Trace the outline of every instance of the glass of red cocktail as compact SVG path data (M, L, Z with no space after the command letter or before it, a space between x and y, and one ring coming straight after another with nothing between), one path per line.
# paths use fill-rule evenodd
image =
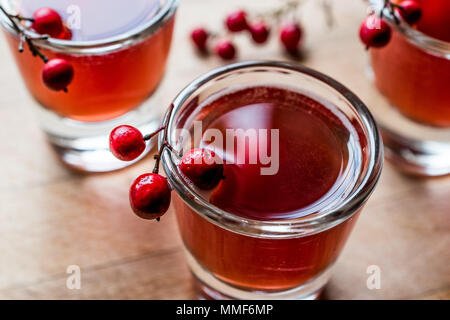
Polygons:
M130 1L108 0L95 1L79 0L16 0L2 0L0 3L7 12L30 18L36 10L43 7L48 7L57 11L66 22L73 22L74 26L69 25L70 35L66 38L35 39L34 44L48 58L62 58L72 64L74 71L73 81L68 87L68 92L49 90L43 83L41 73L43 62L35 57L29 49L19 53L17 49L20 41L17 31L4 15L0 14L6 37L28 90L40 105L38 114L49 141L66 164L83 171L108 171L121 168L130 164L118 160L110 155L108 143L108 132L119 123L129 123L146 131L157 129L161 110L152 102L143 103L154 94L163 76L170 48L175 16L178 0L134 0ZM33 30L28 30L28 36L36 38L40 37ZM158 97L151 97L154 102Z
M354 94L331 78L302 66L278 62L248 62L223 67L196 80L183 90L174 101L174 110L166 116L169 143L177 152L163 154L163 166L170 182L177 194L174 198L174 205L181 234L186 250L188 263L193 274L200 298L212 298L262 299L313 298L317 296L330 277L332 267L342 250L364 204L374 189L381 172L383 160L382 143L375 122L366 107ZM211 149L224 164L223 179L213 190L206 191L198 189L180 172L178 155L193 148Z
M380 126L383 136L387 157L399 168L408 173L429 176L445 175L450 173L450 45L449 31L450 6L447 2L438 0L426 1L421 0L422 16L417 25L412 26L403 21L397 23L389 10L384 10L384 16L393 30L391 39L387 45L381 48L370 48L370 56L373 80L378 90L387 99L382 103L376 105L372 110ZM372 0L375 9L380 10L385 2L378 0Z

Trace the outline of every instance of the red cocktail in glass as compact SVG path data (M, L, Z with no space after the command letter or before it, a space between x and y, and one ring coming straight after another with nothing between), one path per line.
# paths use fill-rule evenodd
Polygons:
M89 1L85 0L71 1L57 1L53 0L41 1L22 0L12 3L4 0L4 4L9 3L8 12L16 12L25 17L30 17L37 8L49 7L59 12L70 29L70 39L54 39L35 41L40 50L50 59L56 57L65 59L74 66L75 75L67 93L50 91L43 83L41 73L43 62L32 55L30 50L18 53L19 39L7 20L3 21L7 38L22 76L31 94L46 109L40 110L44 129L64 161L70 165L86 171L106 171L119 168L129 164L114 160L108 153L107 133L115 123L125 122L149 129L157 126L160 111L150 107L133 112L138 107L155 91L163 76L171 44L177 0L134 0L130 2L116 1Z
M389 12L385 11L385 15L393 30L391 41L384 48L372 48L370 52L371 64L374 76L375 85L388 101L389 107L382 105L374 106L373 111L381 126L388 157L400 168L410 173L422 175L444 175L450 173L450 102L450 46L448 30L450 30L450 3L439 0L421 1L423 13L418 25L413 27L404 22L396 24ZM373 0L373 4L378 8L384 2Z
M199 147L211 149L224 161L224 179L212 190L207 192L196 189L177 169L177 157L165 154L164 167L170 181L179 195L174 201L180 231L186 248L189 264L194 275L201 295L210 298L304 298L316 296L330 277L330 270L340 253L351 231L363 204L373 189L381 171L382 157L378 132L368 111L356 97L333 80L311 70L287 64L267 62L238 64L218 70L194 82L177 97L168 130L170 143L185 150Z
M373 70L375 74L375 82L377 87L390 101L395 107L407 117L422 124L445 128L450 128L450 90L448 90L450 82L450 62L448 58L428 52L414 45L403 35L396 30L390 42L385 48L371 51L371 61Z

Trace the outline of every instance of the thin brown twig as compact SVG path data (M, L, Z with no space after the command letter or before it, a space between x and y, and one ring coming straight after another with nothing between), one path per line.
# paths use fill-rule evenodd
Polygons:
M395 3L394 3L390 0L384 0L384 3L379 15L379 16L381 20L384 16L384 10L387 9L388 9L391 16L393 17L394 21L397 25L400 24L400 20L399 19L395 13L395 8L397 8L401 10L403 10L405 9L401 6Z
M156 161L155 162L155 166L153 170L153 173L158 174L161 160L162 154L166 148L169 148L170 150L174 150L173 149L167 141L168 133L168 123L175 105L171 104L166 118L163 127L162 127L164 131L163 142L160 147L157 154L154 157ZM161 131L159 129L158 133Z
M8 19L11 23L13 27L20 37L18 51L23 53L23 46L24 42L26 42L33 56L39 56L44 62L44 63L48 62L48 58L35 46L33 42L34 38L27 35L25 31L15 20L16 19L21 20L25 20L32 21L27 18L21 17L17 15L10 15L0 4L0 10ZM35 39L45 40L49 37L45 35Z
M29 18L21 16L16 14L17 15L10 15L11 18L18 19L20 21L25 21L34 22L34 19L33 18Z
M330 0L322 0L322 6L325 16L326 22L329 28L332 28L335 22L334 20L332 4Z
M151 139L155 136L160 132L166 128L163 126L161 127L157 130L154 132L150 134L145 135L143 139L146 141L150 140Z

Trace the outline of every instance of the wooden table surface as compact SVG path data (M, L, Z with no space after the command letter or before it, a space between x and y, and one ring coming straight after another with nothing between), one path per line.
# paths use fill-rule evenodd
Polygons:
M0 50L0 259L0 299L191 299L195 298L173 212L169 212L160 223L141 220L131 213L128 203L128 188L135 177L149 170L153 161L151 157L128 169L108 174L86 175L71 172L60 163L46 143L33 111L36 104L27 93L2 36ZM418 179L403 176L387 163L377 190L370 200L337 264L334 275L324 293L326 299L422 299L433 298L450 299L450 178ZM366 11L366 5L363 1L347 0L334 1L336 21L333 29L328 29L317 1L311 0L303 8L301 19L306 31L305 56L303 63L331 75L351 88L372 108L384 102L365 76L367 57L357 38L357 28ZM167 74L160 90L165 105L193 78L223 63L213 57L205 59L195 55L187 38L188 31L200 22L219 28L223 14L244 2L236 0L181 0L174 43ZM266 47L254 48L245 37L238 39L241 60L262 59L290 59L282 53L275 38ZM81 290L70 290L66 288L67 267L74 264L81 268ZM378 265L381 270L381 290L369 290L366 285L368 265ZM255 13L276 4L281 0L255 1L245 1L245 6Z

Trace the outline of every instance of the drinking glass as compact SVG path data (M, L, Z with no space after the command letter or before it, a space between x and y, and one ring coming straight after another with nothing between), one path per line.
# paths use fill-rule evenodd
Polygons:
M392 39L387 46L378 49L374 48L370 50L371 69L369 73L379 91L385 99L371 109L380 127L383 137L387 158L402 171L415 175L432 176L448 175L450 171L450 43L433 38L417 30L405 23L396 24L393 17L387 9L383 14L391 26L393 31ZM373 7L379 11L382 7L384 1L371 0Z
M305 299L316 298L331 276L332 268L346 242L363 206L375 188L382 169L383 159L382 141L373 118L361 100L345 87L327 76L302 66L279 62L245 62L223 67L204 75L187 86L175 99L173 113L166 113L168 143L178 152L166 152L163 156L163 167L176 193L173 200L179 228L184 244L188 263L194 277L199 298L216 299ZM323 103L335 106L349 119L354 128L355 141L359 142L360 148L351 161L352 166L340 183L345 191L321 208L297 218L252 220L224 211L208 202L202 194L184 178L178 167L179 159L177 155L184 144L182 132L191 129L194 122L205 116L202 106L224 92L250 86L278 86L309 93ZM165 141L161 135L160 144Z
M127 124L135 126L145 132L151 132L157 129L162 111L155 102L158 98L155 93L164 73L170 48L178 0L155 0L156 10L151 17L131 27L121 29L120 34L98 40L63 40L51 38L47 40L34 40L35 45L49 58L59 57L68 61L74 66L75 76L66 93L52 91L45 87L41 78L43 62L31 54L30 50L18 53L19 36L6 16L0 13L0 20L7 40L27 88L39 104L37 111L40 122L49 142L65 164L82 171L93 172L104 172L122 168L133 163L121 161L113 157L109 150L108 133L118 124ZM83 10L104 4L105 12L95 14L108 15L108 2L97 3L75 0L66 4L83 4ZM5 8L8 13L22 12L18 1L0 0L0 4ZM35 9L45 5L51 6L51 1L36 2L27 3ZM27 34L34 38L40 36L30 30ZM144 153L137 161L151 149L150 144ZM114 18L108 17L108 23L114 23ZM152 100L143 104L151 96ZM59 3L58 8L66 5ZM83 15L81 11L81 24Z

